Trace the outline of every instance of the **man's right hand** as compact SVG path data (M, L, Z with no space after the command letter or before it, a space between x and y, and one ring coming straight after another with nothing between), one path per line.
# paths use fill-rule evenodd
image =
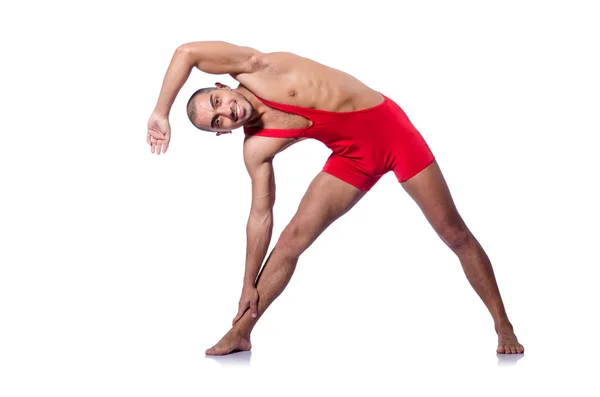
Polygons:
M251 312L252 317L255 318L258 316L258 293L255 287L244 286L242 293L239 303L239 307L238 312L236 316L233 321L232 325L242 318L244 314L249 308Z
M148 122L147 142L151 147L151 152L156 154L165 153L169 145L171 132L168 117L153 113Z

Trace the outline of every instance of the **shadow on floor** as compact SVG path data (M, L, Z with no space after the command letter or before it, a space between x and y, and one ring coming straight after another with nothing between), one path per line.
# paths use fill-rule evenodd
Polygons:
M221 366L226 367L241 367L250 366L252 351L244 351L221 356L212 356L206 355L205 357L218 362Z

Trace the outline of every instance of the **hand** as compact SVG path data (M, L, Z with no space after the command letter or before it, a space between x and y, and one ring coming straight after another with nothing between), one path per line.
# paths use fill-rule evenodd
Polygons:
M156 154L165 153L168 148L170 140L170 126L168 117L158 115L153 112L148 122L147 142L151 147L151 152Z
M256 318L258 314L258 293L255 287L243 287L242 294L239 303L239 307L238 312L236 316L233 321L232 325L236 323L239 319L240 320L249 307L253 318Z

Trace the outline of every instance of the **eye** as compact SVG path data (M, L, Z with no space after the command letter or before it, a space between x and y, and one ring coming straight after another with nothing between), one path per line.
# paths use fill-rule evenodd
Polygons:
M215 100L215 104L218 105L219 104L219 100L217 97Z
M220 127L220 118L217 118L215 124L217 127Z

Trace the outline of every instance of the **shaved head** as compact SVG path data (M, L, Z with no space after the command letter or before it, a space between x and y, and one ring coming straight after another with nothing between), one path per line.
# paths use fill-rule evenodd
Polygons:
M195 120L197 115L196 109L196 105L193 100L200 94L209 93L217 89L216 87L206 87L197 90L193 93L189 99L186 107L187 109L188 118L195 127L201 130L212 132L212 130L206 128L201 125L196 124Z

